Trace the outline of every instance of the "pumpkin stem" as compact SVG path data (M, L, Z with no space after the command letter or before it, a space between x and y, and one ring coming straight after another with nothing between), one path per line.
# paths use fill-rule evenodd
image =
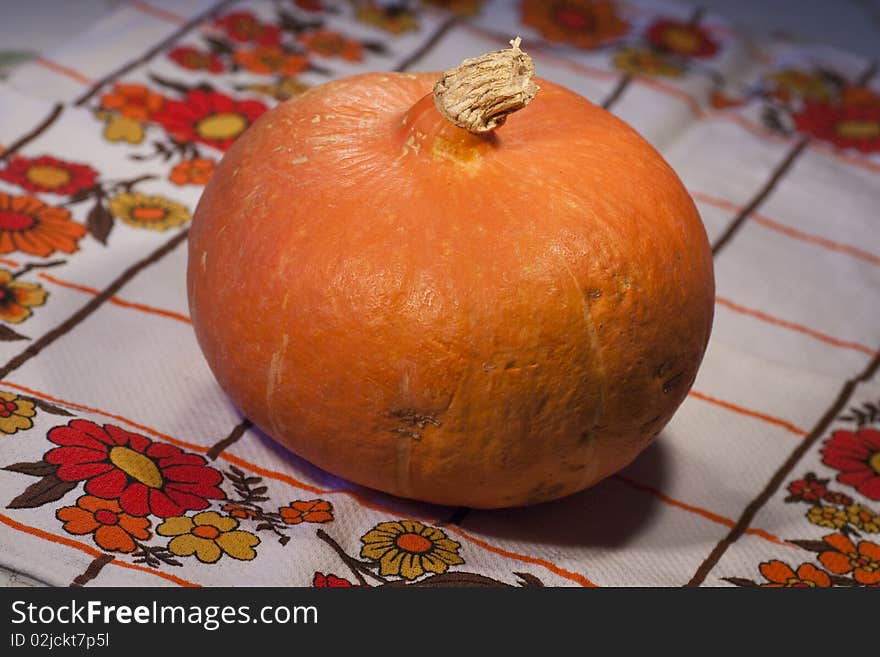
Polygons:
M503 124L508 115L525 107L534 97L539 89L533 80L535 68L531 57L519 48L522 39L518 37L510 42L512 48L488 53L478 57L464 60L458 67L445 72L434 88L433 94L434 102L442 116L454 124L475 134L490 132Z

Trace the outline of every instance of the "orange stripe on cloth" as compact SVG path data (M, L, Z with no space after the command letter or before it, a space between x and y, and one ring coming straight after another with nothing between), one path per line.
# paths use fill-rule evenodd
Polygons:
M581 574L566 570L548 561L539 558L531 557L503 549L492 545L474 536L469 534L457 526L453 525L448 525L443 528L493 553L527 563L541 566L561 577L580 584L585 587L597 587L597 585Z
M355 491L343 489L323 489L298 480L289 475L264 468L237 456L221 453L218 458L243 467L268 478L284 482L306 491L320 495L342 494L350 497L361 506L384 514L396 516L396 511L369 502ZM129 419L123 416L66 400L6 380L2 380L0 384L52 402L119 420L133 427L160 438L170 443L205 454L210 448L176 438ZM561 577L585 586L594 586L587 578L580 574L568 571L545 560L505 550L491 545L469 534L463 530L456 528L457 533L471 542L487 550L506 557L523 562L542 566ZM425 519L432 524L440 524L440 519Z
M22 523L0 513L0 521L11 528L50 542L67 546L85 553L93 557L97 557L107 553L80 542L61 535L57 535ZM130 563L115 558L107 564L148 573L175 583L184 587L200 587L200 585L171 574L149 568L138 564Z
M783 428L791 433L800 436L808 435L806 431L782 419L756 411L739 406L694 390L687 393L691 396L745 416L760 420Z
M18 262L14 260L4 258L0 258L0 264L1 264L13 267L19 267L21 263Z
M768 323L801 333L816 339L838 347L859 351L871 356L876 355L876 351L865 345L858 343L841 340L809 328L805 326L777 318L760 311L744 307L720 296L715 296L716 303L717 303L739 313L757 318Z
M617 474L612 477L637 490L649 493L667 504L701 516L713 522L732 528L736 523L732 520L703 508L685 503L670 497L655 488L638 482L622 474ZM797 547L764 530L750 528L745 531L774 543L791 547Z
M191 324L190 318L182 314L143 304L127 301L115 296L108 299L111 303L116 305L166 317L186 323ZM93 295L99 295L100 291L91 287L77 284L63 280L45 273L40 273L38 277L60 286Z
M92 85L95 81L71 68L65 66L41 56L36 58L34 62L52 71L70 78L84 85Z
M188 22L188 19L180 15L159 7L156 7L142 0L129 0L129 5L133 8L147 14L175 24L184 24Z
M846 254L876 265L880 265L880 256L850 245L839 243L824 237L796 229L778 222L758 213L753 213L749 219L767 228L796 239L816 245L826 249ZM699 192L690 191L691 196L697 200L714 206L736 212L740 211L741 207L731 202Z

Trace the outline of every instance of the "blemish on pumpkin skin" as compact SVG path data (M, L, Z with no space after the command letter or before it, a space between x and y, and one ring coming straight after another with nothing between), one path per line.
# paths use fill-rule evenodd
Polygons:
M304 156L300 156L295 158L290 162L294 165L299 165L304 163L308 161L308 157Z
M203 251L201 255L201 270L206 271L207 256L207 252Z
M311 123L315 123L314 124L320 123L321 119L321 117L320 115L316 115L311 119Z

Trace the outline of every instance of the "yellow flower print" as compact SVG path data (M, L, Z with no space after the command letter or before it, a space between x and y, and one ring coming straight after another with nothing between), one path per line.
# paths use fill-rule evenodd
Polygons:
M818 505L808 509L807 516L808 520L813 524L820 526L838 529L849 523L846 511L832 506L824 506Z
M9 435L13 434L20 430L30 429L33 425L31 418L36 415L33 402L22 399L10 392L0 392L0 432Z
M238 530L239 522L234 518L211 511L205 511L192 516L180 516L168 518L156 528L156 533L163 536L174 536L168 545L168 550L178 556L190 556L194 554L202 563L216 563L224 553L238 560L252 560L257 556L254 547L260 543L260 539L250 532Z
M103 134L104 138L111 142L117 142L124 141L133 144L139 144L143 142L145 134L143 123L137 120L118 114L106 115L106 124Z
M109 204L112 214L131 226L161 231L178 226L190 221L191 216L186 207L180 204L159 196L149 196L138 193L122 193L110 200Z
M459 555L460 544L449 539L443 531L437 528L424 525L418 521L401 520L380 523L360 538L362 542L361 557L380 563L380 574L384 576L398 575L408 580L414 580L428 571L439 574L445 572L450 566L465 563Z
M867 533L880 533L880 514L875 513L874 511L863 505L857 504L847 506L845 510L849 523L855 527Z

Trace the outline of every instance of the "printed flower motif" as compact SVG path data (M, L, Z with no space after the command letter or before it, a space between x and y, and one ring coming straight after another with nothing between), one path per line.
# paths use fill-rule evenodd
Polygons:
M299 37L300 42L311 52L324 57L338 57L351 62L360 62L363 58L363 48L360 42L348 38L341 34L328 30L318 30Z
M0 432L7 435L13 434L20 430L25 430L30 429L33 425L31 418L36 415L33 402L23 399L12 393L8 392L0 391Z
M348 580L331 574L325 574L315 571L313 579L313 587L318 588L353 588L358 586Z
M285 524L298 524L303 522L318 523L325 523L333 520L332 505L328 501L318 499L306 501L297 501L291 502L289 506L280 508L279 512Z
M217 486L223 478L220 472L207 466L202 456L184 452L175 446L152 441L147 438L112 425L101 426L85 420L73 420L69 424L53 428L48 434L48 440L60 446L45 453L45 461L59 466L56 476L64 482L85 481L85 493L104 499L117 500L124 512L134 516L154 515L161 518L179 515L188 510L200 510L209 506L208 499L222 499L226 496Z
M72 253L76 251L78 242L85 234L86 230L83 226L70 220L71 214L66 209L48 205L33 196L14 196L0 192L0 253L4 254L16 251L40 257L46 257L57 251Z
M837 529L846 525L848 521L845 511L836 507L830 506L817 505L808 510L806 516L811 523L817 525Z
M152 91L143 85L116 83L112 91L101 96L100 103L104 109L113 111L125 117L138 121L147 121L164 106L166 99L159 94Z
M0 172L0 178L6 181L19 186L30 192L49 192L61 195L69 195L94 186L98 175L97 171L88 165L68 162L47 156L35 158L14 157L5 169Z
M615 67L627 73L639 75L678 77L684 74L684 69L676 65L660 54L650 49L635 47L626 47L617 52L612 60Z
M418 19L414 12L403 5L392 5L384 7L373 2L368 2L355 11L355 17L358 21L372 25L393 34L399 34L409 31L418 30Z
M719 50L718 44L711 37L707 29L689 23L662 19L655 22L647 31L646 38L653 46L661 50L686 57L705 58L714 56Z
M284 75L295 75L307 69L309 64L308 59L301 55L288 53L277 46L265 46L247 50L240 50L235 52L233 57L237 63L252 73Z
M826 486L828 479L818 480L814 473L810 472L802 479L791 482L788 487L790 498L786 501L793 501L794 499L812 502L816 502L822 499L828 492Z
M233 503L230 503L223 505L222 510L232 517L239 519L248 519L256 517L255 511L249 508Z
M875 513L874 511L863 505L858 504L854 504L849 506L845 509L849 522L853 526L867 533L880 533L880 514Z
M283 101L301 94L311 87L308 85L300 82L293 78L288 77L284 77L271 84L248 84L244 88L253 92L267 95L279 101Z
M236 519L211 511L205 511L191 517L183 516L168 518L155 529L158 535L175 537L168 543L168 550L174 554L183 557L195 554L198 560L204 563L216 563L224 553L235 559L249 561L257 557L254 548L260 543L260 539L252 533L237 529L239 523Z
M48 293L38 284L23 282L14 279L11 271L4 269L0 269L0 320L16 324L20 323L32 315L31 307L44 306ZM0 416L2 416L2 410L0 410Z
M482 7L484 0L422 0L422 4L445 10L463 16L474 16L478 14Z
M181 186L189 184L196 185L206 185L210 180L213 174L215 167L215 160L208 158L193 158L195 159L185 160L176 165L169 174L169 179L177 185Z
M810 134L817 138L831 143L840 148L850 148L869 153L880 151L880 104L875 105L865 104L835 105L828 102L815 102L807 101L801 111L794 113L793 117L797 131ZM878 496L871 499L880 499L880 478L876 478L874 486ZM875 473L880 473L880 463L875 468Z
M222 28L231 39L240 42L255 42L261 45L277 45L280 41L280 29L276 26L262 23L251 12L233 12L218 19L215 23L218 27Z
M852 573L853 578L861 584L869 585L880 583L880 546L874 543L866 541L860 541L857 547L848 537L838 533L823 537L823 541L832 549L821 552L818 557L819 561L831 572L842 575Z
M263 103L253 100L238 101L219 93L198 90L188 92L184 101L168 101L160 112L153 116L153 120L160 124L173 138L180 142L201 142L225 151L267 108Z
M99 118L103 118L107 123L103 132L103 136L107 141L114 142L124 141L133 144L139 144L143 142L145 135L145 130L144 126L141 122L118 114L108 113L99 114Z
M109 201L109 206L112 214L126 223L136 227L159 231L164 231L190 221L191 216L186 207L160 196L149 196L139 193L123 193L116 196Z
M408 580L414 580L426 572L443 573L452 565L465 563L459 555L460 544L449 539L443 531L416 521L402 520L380 523L360 538L363 545L360 553L363 558L379 562L381 576L398 575Z
M842 431L834 432L821 451L823 463L840 471L837 477L837 481L856 488L858 492L872 500L880 500L880 431L866 428L856 432ZM880 133L878 131L877 148L880 149ZM880 121L880 109L878 107L878 121ZM878 122L878 130L880 130L880 122Z
M599 47L618 39L626 33L629 26L618 14L613 0L523 0L521 21L525 24L536 29L549 41L568 44L587 49Z
M853 500L849 495L834 491L828 491L823 495L823 500L831 504L847 506L853 504Z
M184 68L191 70L202 70L214 73L219 73L224 71L224 67L222 62L218 56L212 53L203 51L193 47L185 46L180 46L172 50L168 53L168 57Z
M293 0L294 4L300 9L311 12L320 12L326 9L325 3L321 0Z
M89 495L83 495L77 501L75 506L63 507L56 512L56 518L64 523L63 527L68 533L76 535L92 534L96 544L104 550L128 553L133 552L136 547L135 539L143 541L151 539L150 521L143 517L137 517L124 513L116 500L108 500Z
M759 569L761 573L768 581L760 586L771 588L811 588L815 587L826 588L831 586L830 576L825 572L808 563L801 564L795 572L788 564L778 560L772 560L760 564Z
M772 95L784 101L789 101L794 97L814 101L826 101L830 99L833 93L834 89L825 78L819 75L809 73L795 69L786 69L769 75L768 78L774 86Z

